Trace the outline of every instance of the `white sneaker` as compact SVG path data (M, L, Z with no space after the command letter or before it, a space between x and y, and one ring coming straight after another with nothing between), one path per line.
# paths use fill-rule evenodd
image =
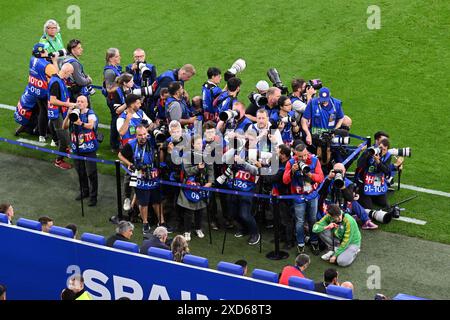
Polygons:
M44 143L46 142L46 140L44 136L39 136L39 142Z
M125 198L123 206L123 210L125 211L129 211L131 208L131 202L130 198Z
M191 241L191 233L189 232L185 232L184 235L184 239L185 237L186 241Z
M325 254L321 256L321 259L327 261L329 261L332 256L334 255L334 251L331 250L329 251Z
M197 230L196 231L196 235L200 238L204 238L205 236L201 229Z
M58 145L56 143L52 138L50 146L51 144L52 147L56 147Z

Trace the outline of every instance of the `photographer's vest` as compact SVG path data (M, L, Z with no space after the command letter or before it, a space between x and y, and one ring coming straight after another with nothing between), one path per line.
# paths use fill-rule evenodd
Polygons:
M250 126L254 124L253 123L251 120L244 116L243 118L233 125L233 121L230 121L226 123L226 127L224 127L228 130L231 129L235 131L237 131L243 134L244 133L245 133Z
M246 170L244 166L239 164L232 167L234 172L232 178L228 180L228 188L234 190L246 192L251 192L256 186L256 176ZM241 153L241 157L244 156L243 159L246 159L248 155L246 151L242 150Z
M213 102L213 107L217 110L215 111L219 114L224 111L231 110L234 103L234 102L238 101L236 97L231 96L228 91L225 91L215 98Z
M159 97L159 94L162 87L161 86L162 80L167 78L171 80L170 82L178 81L181 82L181 83L184 88L184 81L178 79L178 73L179 69L172 69L174 70L170 70L166 71L157 77L155 81L154 81L152 85L153 95L155 97ZM166 87L168 87L169 83Z
M130 64L126 66L126 72L131 74L133 75L134 87L135 88L141 88L142 84L142 81L141 72L138 70L133 71L132 68L133 64ZM154 69L154 65L153 64L145 63L145 64L149 70L150 69L151 73ZM152 85L155 80L156 79L150 78L149 81L149 85Z
M181 119L189 119L191 115L190 111L184 99L179 100L171 96L166 99L165 103L166 115L168 123L170 123L172 120L170 116L170 112L168 112L169 108L169 107L173 102L177 102L180 104L182 111ZM193 125L189 125L189 127L193 127Z
M111 65L105 65L103 71L103 75L104 75L106 70L111 70L115 73L116 77L120 76L122 72L122 67L119 65L115 66ZM102 93L106 98L108 97L108 93L106 88L106 84L105 81L103 81L102 86Z
M29 94L34 96L40 99L44 99L48 98L48 91L49 85L47 77L45 70L48 65L52 64L43 58L32 57L30 60L29 69L28 86L27 84L26 90Z
M149 169L148 176L147 178L141 171L137 178L137 184L136 188L143 190L151 190L159 188L160 185L159 180L159 169L154 167L153 163L153 159L155 154L155 150L150 146L149 140L143 147L139 146L137 139L131 139L128 143L133 151L133 162L135 166L149 166L153 169Z
M95 131L96 123L94 123L94 129L89 129L76 125L76 132L78 132L78 143L79 141L78 149L80 153L84 153L95 152L98 148L99 145L97 139ZM77 152L76 141L76 136L75 129L71 131L71 141L70 146L73 154ZM90 115L96 115L90 108L87 113L81 114L81 112L79 116L80 120L84 123L88 123L89 121L88 119Z
M205 82L202 87L202 94L203 106L205 121L210 121L218 122L218 109L212 105L214 101L222 92L221 88L214 84L209 82Z
M294 199L294 203L302 203L306 200L310 200L315 199L318 195L317 190L320 184L312 182L309 178L305 178L305 176L300 173L300 169L292 176L291 183L291 193L293 194L302 195ZM319 160L316 156L311 155L310 162L311 163L305 162L310 168L312 173L314 173ZM291 167L298 161L296 158L293 158L289 160Z
M320 134L321 132L328 131L335 128L337 121L337 106L339 107L341 105L341 101L332 97L330 97L329 105L325 108L320 106L318 97L311 100L312 112L310 122L311 120L310 128L311 134Z
M372 156L368 162L368 166L363 176L364 194L370 196L375 196L387 194L388 188L386 177L384 173L380 172L376 172L376 165L375 161ZM380 161L384 163L392 156L388 151L386 154L380 158Z
M32 116L32 111L36 105L36 97L31 95L25 90L18 102L16 109L14 113L14 118L16 122L20 124L25 126L25 125L29 124L30 121Z
M268 113L268 115L269 119L274 117L277 114L279 114L280 108L278 106L274 106L276 107L271 108L267 105L263 107L265 108L265 109Z
M60 97L55 97L59 100L63 102L69 102L70 98L69 96L69 92L65 84L64 80L63 80L57 75L53 75L50 79L49 84L50 89L55 82L59 85L60 91ZM60 111L62 112L62 116L63 120L66 117L68 108L64 106L56 106L51 104L50 101L50 94L48 97L48 118L49 120L53 120L58 119L60 115Z
M207 199L209 195L209 192L201 190L186 188L182 188L182 191L188 201L193 203L197 203L199 202ZM206 183L206 175L202 177L202 176L201 172L196 175L194 175L188 176L183 166L184 178L184 184L195 186L201 186L201 185ZM203 174L205 174L206 169L207 168L203 169ZM191 161L193 164L193 158L191 155Z
M171 165L168 166L169 174L169 181L175 182L179 182L183 181L184 177L184 172L182 168L182 165L174 164L171 160L170 162ZM173 141L173 137L169 137L166 141L168 143L174 143L174 151L177 146ZM184 157L183 156L183 151L181 148L179 155L180 158ZM178 147L177 150L179 150Z
M78 86L75 81L72 75L66 81L67 87L69 87L69 94L74 95L81 94L85 96L90 96L87 86ZM63 61L63 65L67 63L77 63L79 64L81 69L81 73L85 76L83 65L74 57L73 56L69 56ZM72 96L72 99L76 99L76 97Z
M272 191L272 195L275 196L284 195L288 193L288 189L286 185L281 182L282 183L276 182L273 183ZM286 161L285 163L279 162L279 168L278 172L283 172L285 171Z
M134 115L132 117L129 123L129 126L127 131L124 135L120 137L122 146L124 146L130 140L136 138L136 128L142 121L144 113L141 109L138 109ZM127 118L127 114L124 110L119 117L125 120ZM136 115L140 118L136 118L135 116Z
M292 126L290 122L284 124L284 128L280 131L283 143L284 144L288 146L292 145L294 139L292 130ZM273 113L271 119L272 120L278 124L280 122L282 118L279 113ZM287 114L292 117L291 118L295 119L295 112L292 111Z

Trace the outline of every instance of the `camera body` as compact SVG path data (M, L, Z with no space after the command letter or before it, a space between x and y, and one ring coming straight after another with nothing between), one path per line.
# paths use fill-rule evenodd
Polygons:
M288 93L288 89L283 83L281 80L279 73L276 68L270 68L267 72L267 76L274 86L280 89L282 95L287 95Z
M157 143L161 143L163 142L170 137L170 134L167 126L165 125L160 126L160 127L153 130L152 133Z
M344 175L342 170L334 170L334 169L331 171L335 173L334 182L334 187L337 187L335 188L340 189L344 187L345 186Z
M323 86L323 84L321 80L319 79L312 79L308 81L306 85L306 89L313 88L316 90L320 90Z

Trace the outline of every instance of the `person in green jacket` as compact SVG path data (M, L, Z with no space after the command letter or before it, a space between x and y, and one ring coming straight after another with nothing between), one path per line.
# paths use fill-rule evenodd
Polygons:
M331 204L326 211L327 213L321 220L314 224L312 232L320 234L318 235L325 243L329 249L329 252L322 256L322 259L339 265L344 267L348 266L353 262L360 251L361 241L361 234L359 230L358 225L354 218L350 215L341 211L340 207L335 204Z
M41 43L45 45L45 49L48 53L52 53L60 50L65 49L64 45L60 31L60 26L55 20L51 19L45 22L44 27L43 34L39 41Z
M84 278L79 274L75 274L70 277L68 285L68 289L72 291L73 293L72 299L76 300L93 300L91 296L85 289L84 282Z

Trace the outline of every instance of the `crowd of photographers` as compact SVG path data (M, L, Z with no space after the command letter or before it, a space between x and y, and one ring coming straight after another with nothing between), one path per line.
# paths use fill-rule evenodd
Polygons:
M248 245L257 245L261 239L257 219L261 218L268 228L273 227L272 205L280 210L282 238L287 249L297 246L299 253L305 253L305 244L310 244L313 255L329 249L321 258L343 265L350 265L359 251L361 239L356 219L362 221L362 229L377 229L375 221L386 223L399 211L375 210L374 204L384 208L390 207L386 196L392 178L402 165L403 157L392 163L392 156L409 156L410 149L390 149L389 135L379 131L375 136L375 144L366 148L358 160L355 175L349 178L346 173L352 162L342 164L355 149L349 145L352 119L343 113L342 101L332 96L329 88L325 87L320 79L307 80L296 78L292 80L290 88L284 85L277 70L272 68L266 72L272 86L265 80L259 80L254 91L248 95L249 105L238 99L242 82L238 76L247 66L243 59L237 59L224 74L225 83L222 89L222 71L217 67L208 68L200 96L189 97L184 84L197 74L195 67L189 64L157 74L155 65L147 62L145 51L138 48L133 53L133 62L122 70L120 52L116 47L106 51L102 91L111 114L110 131L110 148L129 169L124 179L125 189L124 209L132 215L136 206L143 223L143 233L148 235L152 221L173 231L166 221L176 221L186 240L190 241L192 231L200 238L204 237L202 226L206 215L211 229L237 227L235 237L248 236ZM91 88L92 80L85 72L79 59L83 52L80 40L72 39L64 50L57 23L49 19L44 28L44 39L33 47L28 84L17 106L14 119L21 125L15 134L38 132L40 142L45 142L48 133L61 151L94 158L102 137L97 130L98 119L90 103L90 96L96 92ZM89 197L89 206L96 206L98 182L95 162L76 160L75 164L80 180L80 193L77 199ZM63 169L70 169L71 165L60 155L53 164ZM292 197L283 199L260 199L251 194L261 194ZM212 192L212 187L234 192ZM173 183L162 185L161 180Z

